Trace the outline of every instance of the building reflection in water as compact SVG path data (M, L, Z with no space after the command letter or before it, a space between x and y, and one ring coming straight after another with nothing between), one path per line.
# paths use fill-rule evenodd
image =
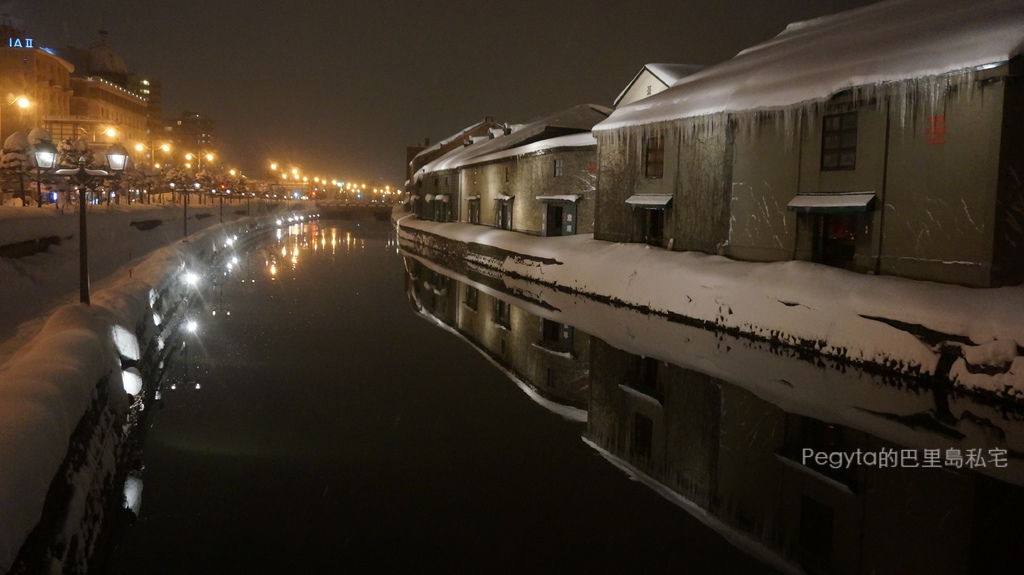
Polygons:
M778 348L615 307L464 266L454 271L405 251L406 290L413 309L464 340L505 371L532 399L561 416L586 422L582 439L615 465L681 507L742 550L784 570L817 573L963 573L1011 571L1024 535L1024 424L1017 408L990 405L915 381L885 377Z

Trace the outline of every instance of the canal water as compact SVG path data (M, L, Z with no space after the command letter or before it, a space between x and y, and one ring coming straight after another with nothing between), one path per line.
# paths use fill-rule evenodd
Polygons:
M139 467L126 491L139 516L120 538L104 569L108 573L310 573L422 571L667 572L773 572L760 561L737 549L718 532L617 467L583 439L586 426L570 413L552 411L521 390L494 362L414 309L410 299L408 265L387 222L338 220L295 224L230 257L203 278L192 314L195 330L184 335L184 347L160 384L160 400L146 407L148 424Z

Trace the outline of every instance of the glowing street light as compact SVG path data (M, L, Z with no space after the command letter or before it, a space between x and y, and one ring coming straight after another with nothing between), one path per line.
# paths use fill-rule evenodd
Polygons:
M189 163L185 165L191 169L191 163L194 159L196 163L197 170L202 170L203 159L205 159L207 163L213 162L215 158L215 154L207 152L206 154L187 152L184 157Z
M53 169L57 160L57 150L55 146L48 140L42 140L35 144L32 151L37 170L37 206L42 208L41 183L41 171ZM49 139L49 133L45 136Z
M90 295L88 261L86 193L90 185L96 181L123 172L127 165L129 157L126 149L119 144L112 144L105 153L110 171L85 168L86 158L85 154L89 145L82 139L75 141L75 148L80 154L77 168L59 169L54 172L56 175L67 176L75 182L79 189L79 241L80 263L80 302L89 305L90 301ZM41 159L37 156L37 162Z

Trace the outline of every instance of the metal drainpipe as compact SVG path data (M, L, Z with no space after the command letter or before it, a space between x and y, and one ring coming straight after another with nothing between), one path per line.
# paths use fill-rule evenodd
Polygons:
M874 269L875 276L880 274L883 242L885 235L886 196L888 163L890 151L890 138L891 116L890 103L887 99L885 110L886 116L883 164L882 183L879 200L881 213L879 217L879 237Z

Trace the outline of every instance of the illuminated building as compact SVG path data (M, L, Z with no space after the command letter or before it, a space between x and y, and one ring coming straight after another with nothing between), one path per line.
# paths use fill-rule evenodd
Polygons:
M44 126L52 135L55 140L82 138L99 148L116 141L142 141L147 139L147 128L148 100L141 94L129 89L129 71L123 59L108 44L106 31L100 31L100 40L87 48L67 47L62 51L76 68L69 80L73 94L70 99L70 109L65 116L53 116L44 118Z
M0 27L0 94L3 98L0 102L0 142L15 131L27 132L42 123L43 118L68 117L72 95L70 76L75 67L69 62L58 56L52 51L39 45L35 39L6 22L1 22Z

